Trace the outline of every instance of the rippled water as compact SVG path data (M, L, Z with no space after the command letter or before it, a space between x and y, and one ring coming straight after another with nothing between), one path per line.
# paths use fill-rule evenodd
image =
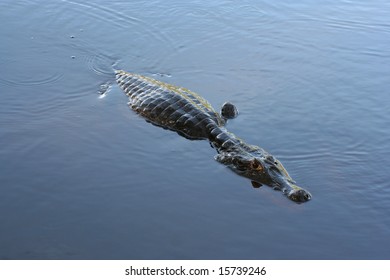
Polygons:
M390 5L388 1L234 1L0 1L1 35L0 56L0 259L390 259L390 173L390 97L389 92L390 62ZM206 141L189 141L172 132L152 126L129 110L126 98L113 81L113 69L122 69L146 75L189 88L202 95L217 108L226 100L234 102L242 114L228 125L228 129L252 144L260 145L281 160L294 179L313 194L313 201L297 205L269 188L252 189L249 181L234 174L213 160L215 152ZM108 88L104 99L98 94Z

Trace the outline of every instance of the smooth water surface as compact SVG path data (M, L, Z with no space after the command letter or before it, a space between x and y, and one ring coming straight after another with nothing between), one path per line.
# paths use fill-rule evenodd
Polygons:
M390 22L390 1L253 1L80 1L4 1L0 1L0 194L0 259L390 259ZM255 190L248 180L233 173L212 159L216 153L206 141L190 141L173 132L150 125L128 108L126 97L114 82L113 69L123 69L189 88L210 101L216 109L228 99L239 107L240 116L228 123L228 129L249 143L261 146L279 159L297 182L313 194L312 202L297 205L266 186ZM105 87L110 87L105 95L98 94Z

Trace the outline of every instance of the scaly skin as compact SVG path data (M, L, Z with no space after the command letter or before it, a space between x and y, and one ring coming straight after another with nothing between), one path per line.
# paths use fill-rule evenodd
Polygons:
M288 173L280 161L258 146L249 145L237 138L232 134L228 133L228 137L218 137L224 140L221 141L212 141L213 145L217 150L219 154L214 157L217 161L226 165L233 171L240 175L250 179L254 182L267 185L273 188L273 189L282 191L288 198L296 202L304 202L310 200L312 196L309 192L298 186Z
M233 134L228 132L224 127L226 120L219 115L206 100L190 90L172 85L147 77L118 70L116 74L116 81L129 98L129 106L137 113L153 124L172 130L189 139L193 140L202 139L209 140L218 153L214 158L219 162L229 167L232 171L257 183L257 187L264 184L281 191L290 199L296 202L304 202L311 199L311 193L297 186L293 180L279 161L260 147L247 144ZM223 109L228 111L227 117L234 117L238 114L231 103Z

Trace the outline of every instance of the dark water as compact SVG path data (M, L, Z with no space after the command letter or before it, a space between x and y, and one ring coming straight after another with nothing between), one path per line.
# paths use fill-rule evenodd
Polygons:
M0 4L0 194L0 259L390 259L390 47L390 1L268 1L14 1L2 0ZM234 174L213 160L215 152L206 141L189 141L172 132L152 126L128 109L125 96L114 83L104 98L99 98L99 86L113 83L113 68L136 72L189 88L201 94L217 108L226 100L234 101L242 115L229 123L228 129L252 144L260 145L281 160L294 179L313 194L313 201L298 206L270 188L253 189L249 181Z

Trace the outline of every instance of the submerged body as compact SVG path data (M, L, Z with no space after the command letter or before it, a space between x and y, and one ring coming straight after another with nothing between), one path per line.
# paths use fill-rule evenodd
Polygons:
M311 199L310 193L296 185L283 166L279 161L260 147L247 144L225 129L226 119L234 117L237 113L235 106L226 102L222 110L223 117L215 111L207 101L190 90L181 87L177 87L151 78L118 70L116 74L116 81L129 98L129 106L148 121L158 126L175 131L186 138L193 140L201 139L208 140L218 153L214 158L219 162L225 165L238 174L252 180L254 186L258 187L264 184L281 191L290 199L297 202L303 202Z

